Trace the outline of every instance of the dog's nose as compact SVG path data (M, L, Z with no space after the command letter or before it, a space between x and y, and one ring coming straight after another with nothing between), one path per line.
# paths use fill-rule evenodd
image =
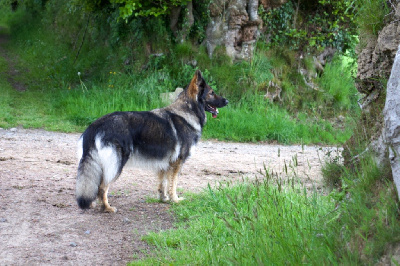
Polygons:
M226 98L225 100L225 104L226 106L229 102Z

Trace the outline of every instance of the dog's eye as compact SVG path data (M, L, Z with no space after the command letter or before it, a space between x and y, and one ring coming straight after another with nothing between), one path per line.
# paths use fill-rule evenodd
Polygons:
M211 91L211 95L214 95L215 94L214 91Z

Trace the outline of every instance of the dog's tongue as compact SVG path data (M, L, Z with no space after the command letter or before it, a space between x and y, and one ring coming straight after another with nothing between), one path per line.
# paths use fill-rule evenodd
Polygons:
M217 117L218 113L219 113L217 108L215 108L215 113L212 113L212 117L215 118Z

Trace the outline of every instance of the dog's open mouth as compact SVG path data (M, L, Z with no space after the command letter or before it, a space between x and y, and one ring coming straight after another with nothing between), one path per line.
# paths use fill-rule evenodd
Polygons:
M207 104L205 110L211 113L213 118L216 118L218 114L219 113L217 108L209 104Z

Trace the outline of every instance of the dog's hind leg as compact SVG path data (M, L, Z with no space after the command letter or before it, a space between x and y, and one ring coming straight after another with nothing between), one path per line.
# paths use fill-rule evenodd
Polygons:
M182 164L181 160L178 159L177 161L171 164L171 167L168 174L169 180L169 186L170 184L169 190L169 194L172 201L176 203L184 199L183 197L179 198L177 195L176 191L177 187L178 175L181 168Z
M169 200L168 191L168 172L162 170L158 172L159 182L158 193L159 191L159 197L162 202L166 202Z
M99 188L98 196L99 198L102 203L102 211L106 212L113 213L117 212L117 208L113 207L110 206L108 202L108 194L109 184L107 185L101 184L101 186Z
M101 138L97 136L95 141L96 143L96 147L98 150L98 157L102 167L103 171L102 181L99 187L98 197L102 203L102 210L105 212L109 212L113 213L117 211L117 209L109 205L108 200L108 193L109 185L117 179L121 173L123 166L121 162L121 156L120 147L116 145L103 145Z

